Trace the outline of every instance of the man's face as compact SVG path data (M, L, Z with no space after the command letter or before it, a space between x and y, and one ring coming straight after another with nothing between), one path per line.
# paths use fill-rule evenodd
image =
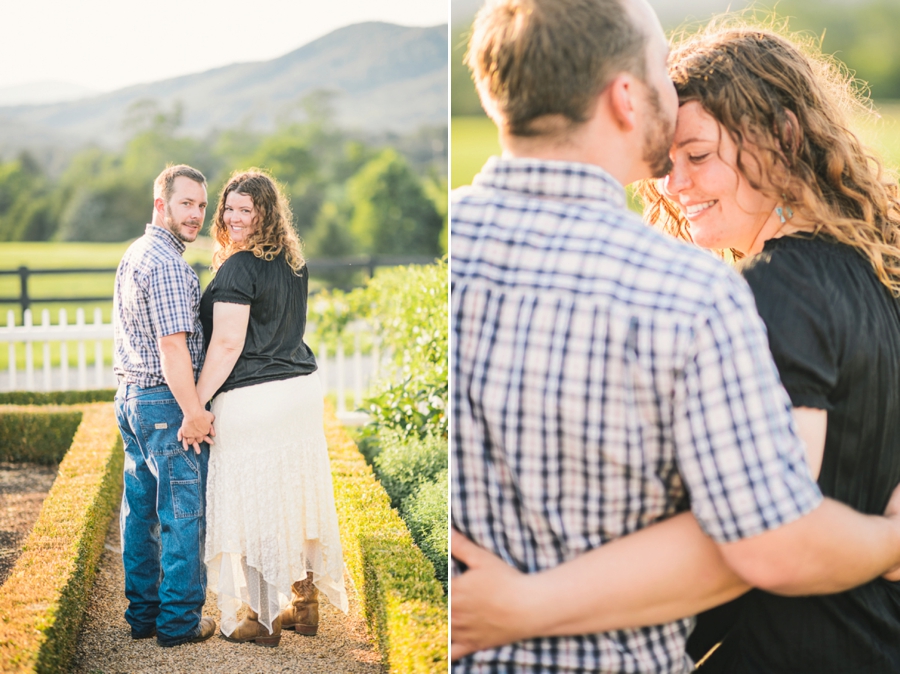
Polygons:
M184 176L180 176L175 179L173 184L174 190L171 197L165 206L165 227L183 242L192 242L197 238L204 221L207 204L207 194L205 186Z
M642 158L647 165L649 177L660 178L667 174L671 167L669 152L674 135L678 108L678 97L668 71L667 63L669 48L659 21L652 9L644 0L633 0L630 6L631 12L647 35L646 54L646 75L643 114L643 139Z

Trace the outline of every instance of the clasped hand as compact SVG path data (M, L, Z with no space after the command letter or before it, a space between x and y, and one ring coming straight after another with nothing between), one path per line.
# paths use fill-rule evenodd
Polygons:
M451 659L455 660L476 651L499 646L533 636L529 621L534 613L527 608L529 588L526 575L518 571L499 558L474 543L454 529L451 529L451 546L453 557L465 564L469 568L464 573L453 578L451 585L451 618L452 630Z
M202 410L199 414L191 417L185 416L181 427L178 432L178 438L181 442L184 450L188 451L189 446L193 447L196 454L200 453L200 443L206 442L211 445L214 443L212 439L215 435L215 430L213 424L215 417L212 413L206 410Z

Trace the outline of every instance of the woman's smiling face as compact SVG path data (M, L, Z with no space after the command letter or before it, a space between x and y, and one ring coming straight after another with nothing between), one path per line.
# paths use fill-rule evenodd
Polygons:
M250 234L255 230L257 213L251 196L232 191L226 197L223 219L231 239L236 244L242 244L246 242Z
M781 223L774 210L778 202L752 186L737 166L737 146L724 128L695 100L680 106L671 156L673 168L665 180L665 193L678 205L690 224L690 234L695 244L708 249L734 249L746 254L758 252L765 241L778 233ZM759 168L751 149L745 144L741 160L750 171Z

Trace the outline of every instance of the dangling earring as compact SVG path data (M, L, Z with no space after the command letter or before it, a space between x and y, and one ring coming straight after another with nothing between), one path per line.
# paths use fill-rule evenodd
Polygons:
M781 224L786 224L787 220L792 218L794 214L792 210L789 206L784 206L783 208L779 206L775 210L780 220Z

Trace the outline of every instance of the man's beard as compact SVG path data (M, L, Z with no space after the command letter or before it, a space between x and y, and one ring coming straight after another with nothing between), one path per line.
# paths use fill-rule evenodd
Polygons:
M672 170L672 163L669 153L674 135L674 125L666 118L661 105L659 91L646 84L647 99L652 115L645 128L642 156L643 161L649 166L652 178L662 178Z
M176 223L170 209L167 204L166 209L165 225L168 230L181 241L185 243L190 243L196 240L196 236L189 238L182 233L181 229L181 225L186 223Z

